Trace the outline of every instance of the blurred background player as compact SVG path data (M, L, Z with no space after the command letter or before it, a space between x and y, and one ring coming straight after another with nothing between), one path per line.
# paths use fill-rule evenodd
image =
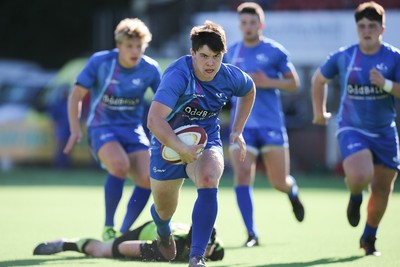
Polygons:
M147 261L166 261L158 250L156 239L157 235L157 231L154 222L149 221L115 239L104 242L89 238L71 239L60 239L41 243L36 246L33 252L34 255L50 255L65 251L74 251L86 254L88 256L99 258L126 258ZM177 249L177 255L174 261L187 262L188 260L191 243L191 228L189 224L179 223L171 223L171 229L174 235ZM206 253L207 260L217 261L223 259L224 255L224 249L221 240L217 237L215 228L214 228L207 246Z
M119 231L123 233L127 232L147 203L151 192L149 178L149 142L142 125L144 105L144 94L149 86L154 92L159 85L161 73L157 62L143 54L152 36L148 28L141 20L128 18L121 21L117 26L114 33L116 49L98 52L92 55L84 68L77 78L76 84L69 97L68 106L68 114L71 134L63 152L70 153L75 143L81 141L82 133L79 122L80 112L80 104L85 95L90 92L91 99L87 121L89 140L93 155L99 160L108 173L105 185L105 226L103 232L103 240L114 238L117 234L114 228L114 218L116 210L122 195L125 178L129 175L133 180L135 187L128 204L125 218Z
M326 84L338 74L340 82L341 101L337 118L337 136L342 157L346 183L351 194L347 209L347 217L350 224L355 227L360 223L360 208L363 196L363 190L370 185L370 195L367 211L367 221L360 242L360 247L365 250L366 255L380 255L375 246L377 231L378 226L385 212L399 169L399 148L398 135L395 120L395 97L400 97L400 50L382 41L382 36L385 29L385 12L382 6L371 1L359 5L355 11L355 19L358 36L358 43L350 46L341 48L330 56L315 73L312 82L312 95L314 115L313 123L319 125L326 125L331 115L326 110Z
M53 123L55 144L54 159L53 165L57 168L64 169L68 169L71 165L71 160L69 155L63 153L64 148L68 141L70 134L69 124L68 119L68 108L67 106L69 91L71 87L65 86L61 86L54 90L53 96L51 100L47 102L47 111Z
M266 169L269 180L275 189L288 194L296 219L301 222L304 218L304 208L298 196L298 187L294 178L289 174L290 168L289 146L284 117L280 96L280 90L295 92L299 86L299 77L293 65L289 60L288 54L284 47L275 41L262 36L262 31L264 27L264 12L258 4L251 2L245 2L238 6L237 11L239 15L240 27L243 36L243 40L233 45L229 48L224 60L239 67L252 77L257 88L257 96L251 113L243 131L243 136L246 142L248 152L243 162L240 158L240 152L236 143L230 149L231 162L233 167L235 190L238 205L248 233L248 238L244 245L248 247L257 246L259 242L253 214L253 187L258 155L261 154L262 161ZM233 107L236 105L235 99L233 99ZM235 113L233 108L231 113L232 117Z
M226 40L225 33L222 27L207 20L204 25L193 27L190 33L191 44L190 55L184 56L173 62L165 71L160 85L152 101L148 115L148 127L153 135L151 153L151 187L154 200L154 204L151 208L152 217L157 226L159 249L164 257L171 260L175 257L176 249L171 233L170 222L178 203L180 190L184 181L188 177L194 182L197 188L197 196L192 213L192 223L193 231L189 267L206 266L204 258L206 247L214 226L218 211L218 203L217 199L218 185L224 169L224 161L218 116L222 108L234 96L238 96L238 103L230 137L231 142L236 141L240 147L241 159L243 160L246 150L244 141L242 137L242 130L253 105L255 94L254 84L251 78L235 66L223 64L222 59L226 49ZM172 130L187 124L196 124L205 129L208 135L208 141L203 152L199 155L197 151L202 145L189 146L182 142ZM161 144L171 148L179 154L184 164L176 165L170 164L162 158L160 150Z

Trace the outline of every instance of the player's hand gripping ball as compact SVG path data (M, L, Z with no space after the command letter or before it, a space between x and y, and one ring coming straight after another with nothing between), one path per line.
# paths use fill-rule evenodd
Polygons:
M206 144L208 139L206 131L201 127L197 125L186 125L178 128L174 130L175 133L181 141L188 145L193 145ZM181 164L182 162L178 153L172 149L162 144L161 149L162 156L164 160L171 164ZM198 153L202 152L203 148L198 151Z

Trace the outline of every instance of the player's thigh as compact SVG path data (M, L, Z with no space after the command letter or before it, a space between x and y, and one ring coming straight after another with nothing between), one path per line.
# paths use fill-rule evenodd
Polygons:
M123 256L133 258L139 258L141 255L141 244L146 241L136 240L127 240L123 242L121 242L118 246L118 250Z
M348 185L355 184L364 184L369 183L372 179L374 172L373 157L371 151L368 149L363 149L346 157L343 162L343 166Z
M219 179L221 178L224 168L224 159L222 153L217 149L212 148L204 150L199 158L195 161L187 165L186 171L190 179L196 184L197 188L214 188L218 187Z
M90 255L90 256L106 258L111 258L112 256L112 242L101 242L97 240L92 240L85 246L85 250L86 254Z
M240 159L240 150L238 149L230 149L230 158L232 166L234 173L234 184L239 186L244 185L249 185L253 184L256 170L256 164L257 156L252 153L248 151L247 152L244 160L242 162Z
M127 154L121 145L117 141L113 141L105 144L100 148L98 152L98 156L101 162L111 174L115 175L119 177L126 177L129 167L129 159Z
M129 175L132 179L136 185L146 188L150 188L149 170L150 160L150 155L148 150L139 150L128 154L129 162L130 162L129 166Z
M268 177L271 183L275 185L278 184L284 184L286 178L289 174L289 152L287 147L279 146L271 146L270 149L262 154L262 159L267 171Z
M155 206L157 212L160 217L165 220L170 218L175 211L178 203L180 190L182 186L184 179L164 180L163 181L150 178L152 194Z

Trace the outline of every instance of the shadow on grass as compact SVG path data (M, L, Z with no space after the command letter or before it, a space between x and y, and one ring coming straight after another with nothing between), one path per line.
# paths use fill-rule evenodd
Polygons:
M88 259L87 257L83 256L81 257L65 257L59 258L53 257L55 258L47 257L38 257L33 259L31 258L27 259L23 259L4 261L0 261L0 267L17 266L36 266L44 264L49 264L52 262L75 261L74 260L80 261L84 259Z
M112 262L115 261L126 262L130 262L145 263L140 260L129 259L125 258L108 258L110 259L103 258L99 258L84 256L67 256L63 257L43 256L45 257L39 256L34 256L34 258L3 261L0 261L0 267L23 266L36 266L47 265L51 266L51 263L57 264L58 263L63 264L63 261L68 262L68 266L79 266L91 264L91 265L95 264L89 260L110 260L110 266L112 266ZM153 261L149 263L154 263ZM76 261L74 265L74 261Z
M338 258L324 258L312 261L300 262L281 263L265 264L253 264L250 266L255 267L305 267L319 265L326 265L340 263L351 262L359 259L365 257L363 256L350 256L352 257ZM247 266L249 265L237 264L233 264L235 265L230 264L229 267L238 266ZM219 267L225 267L225 266L226 265L219 265ZM226 267L227 267L229 266L227 264Z

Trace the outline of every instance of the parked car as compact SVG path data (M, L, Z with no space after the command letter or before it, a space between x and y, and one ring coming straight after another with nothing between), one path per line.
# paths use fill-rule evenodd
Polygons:
M58 71L44 69L34 62L19 60L0 59L0 171L18 163L29 163L54 164L58 167L69 167L68 163L62 166L63 154L59 152L62 145L59 141L61 129L56 122L63 122L63 126L67 123L67 131L69 122L66 122L66 97L76 77L77 73L87 60L83 60L71 70L67 65ZM71 154L71 159L80 164L91 163L91 158L87 142L81 142ZM54 113L54 107L63 112Z

